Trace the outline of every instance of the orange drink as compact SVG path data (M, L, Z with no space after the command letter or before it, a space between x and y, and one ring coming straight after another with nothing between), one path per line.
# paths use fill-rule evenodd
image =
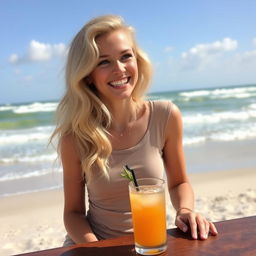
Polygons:
M139 186L137 189L131 181L129 185L130 199L132 214L134 232L135 246L136 252L137 252L143 255L151 255L158 254L166 250L167 246L166 245L167 234L166 229L166 216L165 201L164 180L152 178L147 178L143 179L136 179Z

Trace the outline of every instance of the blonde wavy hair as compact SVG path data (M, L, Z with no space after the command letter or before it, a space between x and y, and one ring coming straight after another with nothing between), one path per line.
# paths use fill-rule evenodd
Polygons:
M133 49L137 59L138 69L138 81L132 93L133 100L139 102L142 98L149 85L151 77L151 65L147 56L138 46L135 40L134 31L132 27L126 25L121 17L112 15L107 15L95 18L88 22L77 34L71 43L66 64L66 91L56 110L57 123L56 127L51 137L51 142L54 137L58 137L58 153L60 153L61 140L64 136L71 135L75 140L81 163L83 173L86 174L87 182L90 180L93 168L98 167L104 175L108 176L108 159L112 151L112 147L110 141L107 136L107 129L111 123L111 114L107 108L97 95L97 92L94 85L88 83L87 78L96 66L99 58L99 50L96 43L96 39L103 34L119 29L125 30L131 37L133 41Z

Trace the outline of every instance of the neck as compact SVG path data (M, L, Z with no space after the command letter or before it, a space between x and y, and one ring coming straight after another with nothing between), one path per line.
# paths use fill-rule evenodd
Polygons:
M108 106L112 116L112 121L111 130L118 132L123 132L129 125L131 123L137 120L137 103L132 100L133 99L129 99L127 100L121 101L117 103L117 102Z

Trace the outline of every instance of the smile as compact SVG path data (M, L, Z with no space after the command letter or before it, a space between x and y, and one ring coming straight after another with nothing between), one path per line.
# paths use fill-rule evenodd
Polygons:
M117 87L121 87L125 85L129 82L130 78L131 77L128 77L124 78L120 80L113 81L109 83L107 83L111 86L116 88Z

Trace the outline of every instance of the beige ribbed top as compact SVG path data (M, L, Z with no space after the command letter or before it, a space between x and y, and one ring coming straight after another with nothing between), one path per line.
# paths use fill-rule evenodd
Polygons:
M162 158L162 151L165 139L164 137L168 119L171 112L171 102L165 101L150 101L150 115L148 127L145 134L138 144L131 148L120 150L114 150L111 155L109 163L110 167L109 180L101 175L98 170L94 170L91 181L87 186L89 201L89 209L87 213L88 220L93 231L99 239L104 239L124 235L133 231L129 198L128 185L129 181L121 176L121 172L125 164L128 164L135 172L137 178L154 177L159 178L163 178L164 174L164 164Z

